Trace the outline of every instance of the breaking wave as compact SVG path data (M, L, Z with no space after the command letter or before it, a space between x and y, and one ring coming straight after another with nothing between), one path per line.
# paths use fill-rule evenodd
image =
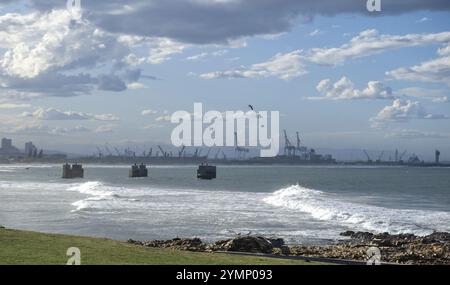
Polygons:
M446 212L419 210L399 209L394 209L352 202L343 201L340 197L320 191L303 187L299 185L294 185L275 192L268 197L264 199L266 203L276 207L280 207L309 214L315 219L327 222L331 224L348 227L353 230L369 231L374 232L388 232L393 234L406 233L412 233L418 235L426 235L436 231L450 231L450 213Z
M66 190L70 191L74 191L91 196L85 199L77 201L72 204L77 209L75 211L102 209L123 208L126 203L133 202L137 202L139 199L133 199L130 197L124 195L129 192L127 188L121 187L109 186L101 182L95 181L87 182L75 185L73 185Z

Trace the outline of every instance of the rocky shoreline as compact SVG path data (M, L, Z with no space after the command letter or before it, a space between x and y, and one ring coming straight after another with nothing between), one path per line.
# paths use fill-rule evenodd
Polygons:
M380 249L382 262L401 264L418 265L450 265L450 233L437 232L427 236L421 237L410 234L391 235L387 233L379 234L375 234L367 232L356 232L348 231L340 235L344 238L335 245L323 246L289 245L285 244L284 240L279 238L268 238L260 236L238 236L233 239L218 241L214 243L208 244L197 238L187 239L176 239L164 241L148 241L144 242L140 241L129 240L128 243L140 246L156 248L168 248L185 251L204 252L232 252L255 253L270 254L290 256L298 256L314 258L326 258L365 261L368 259L367 252L371 247L376 247Z

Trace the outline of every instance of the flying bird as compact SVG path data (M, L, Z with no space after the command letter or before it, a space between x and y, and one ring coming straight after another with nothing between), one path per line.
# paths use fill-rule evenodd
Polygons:
M253 105L248 105L249 108L253 111L254 111L254 109Z

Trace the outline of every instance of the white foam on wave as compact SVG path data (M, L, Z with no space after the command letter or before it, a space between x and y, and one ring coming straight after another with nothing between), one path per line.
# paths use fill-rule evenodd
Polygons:
M101 182L97 181L92 181L69 186L71 187L66 190L71 191L75 191L89 196L88 198L71 203L77 209L73 211L77 211L99 209L118 208L118 204L124 202L137 201L134 199L130 199L121 196L125 193L129 191L121 187L109 186Z
M387 232L395 234L402 233L413 233L417 235L426 235L436 231L450 231L450 213L446 212L402 209L394 209L345 201L339 197L318 190L310 189L298 185L294 185L275 192L268 197L263 201L275 207L281 207L306 213L310 215L315 219L339 225L348 227L354 230L360 230L376 232Z

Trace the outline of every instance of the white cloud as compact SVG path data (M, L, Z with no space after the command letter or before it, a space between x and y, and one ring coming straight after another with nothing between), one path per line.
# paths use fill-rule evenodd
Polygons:
M17 95L30 93L41 96L55 96L66 97L91 93L96 85L101 90L119 92L127 89L127 83L138 82L139 76L130 82L127 77L130 69L144 61L132 53L126 41L120 40L121 36L106 32L88 20L72 21L72 15L65 9L55 9L50 11L0 15L0 69L0 89L11 92L15 92ZM103 74L106 69L110 69L109 73ZM83 74L82 70L86 70Z
M97 115L79 112L67 111L62 111L52 108L45 109L43 108L39 108L32 112L26 112L22 114L22 117L27 117L34 118L39 120L56 121L84 120L110 121L116 121L120 119L112 114L105 114Z
M387 72L386 75L393 78L397 80L412 81L420 81L427 82L444 83L450 86L450 55L447 55L449 47L440 51L441 54L446 56L439 57L422 63L411 67L404 67L391 71Z
M139 82L135 82L127 84L127 88L131 90L133 90L144 89L148 87L144 84Z
M94 66L98 62L106 61L112 58L123 57L127 53L127 49L119 44L113 36L101 31L87 21L81 21L74 23L71 15L66 9L61 10L54 10L48 13L14 14L8 14L0 16L0 38L7 40L0 40L0 46L7 50L0 59L0 66L6 74L13 77L32 78L36 77L43 73L53 70L70 67L85 66Z
M315 29L315 30L309 33L309 36L313 37L316 36L323 34L321 33L323 32L318 29Z
M450 134L445 134L433 132L425 132L417 130L409 129L399 129L401 130L396 130L389 132L386 136L391 138L395 138L411 140L416 139L445 139L450 138Z
M424 17L420 19L416 22L422 23L430 21L431 19L427 17Z
M433 89L429 88L411 87L407 87L409 88L404 88L397 91L396 93L400 96L404 96L423 99L428 99L432 101L433 102L438 103L449 102L449 99L447 95L448 93L449 95L449 91L444 89Z
M264 63L254 64L247 68L243 67L239 69L206 73L200 75L201 78L206 79L233 78L260 78L275 77L284 80L289 80L307 73L304 68L301 55L302 51L296 50L292 52L283 54L279 53Z
M23 109L30 108L31 106L30 104L26 104L10 103L0 103L0 109Z
M447 119L448 117L444 115L437 115L429 113L426 110L421 104L420 102L408 100L404 101L400 99L396 99L391 106L387 106L380 111L377 116L371 119L372 127L377 128L381 127L389 123L395 123L408 122L414 119L423 119L428 120L443 119Z
M196 61L207 57L208 55L209 57L209 53L203 52L204 53L197 54L186 58L186 60L191 61Z
M170 115L163 115L165 116L160 116L155 119L155 121L160 122L164 122L162 121L169 122L171 121L171 119L172 116Z
M317 86L316 88L324 97L313 97L309 99L323 99L340 100L363 99L392 99L393 97L392 88L384 86L384 84L378 81L370 81L365 89L361 90L355 89L353 82L346 77L342 77L341 79L333 84L331 80L329 79L322 80Z
M350 42L336 48L312 48L307 57L308 60L314 63L326 65L338 65L350 59L365 57L384 52L388 50L425 45L450 42L450 32L446 32L430 34L418 34L396 35L383 35L374 29L362 31L358 36L351 39Z
M143 110L141 114L143 115L141 116L150 116L158 114L159 112L155 110L147 109L148 110Z
M212 52L204 52L191 56L187 57L186 60L191 61L196 61L204 59L208 57L219 57L223 56L228 53L228 50L224 49L216 51Z
M176 54L181 54L188 46L179 42L172 40L168 38L155 38L151 39L149 55L148 62L152 64L160 64L172 58L170 57Z
M92 132L97 133L109 133L113 132L116 127L115 125L103 125L98 127Z

